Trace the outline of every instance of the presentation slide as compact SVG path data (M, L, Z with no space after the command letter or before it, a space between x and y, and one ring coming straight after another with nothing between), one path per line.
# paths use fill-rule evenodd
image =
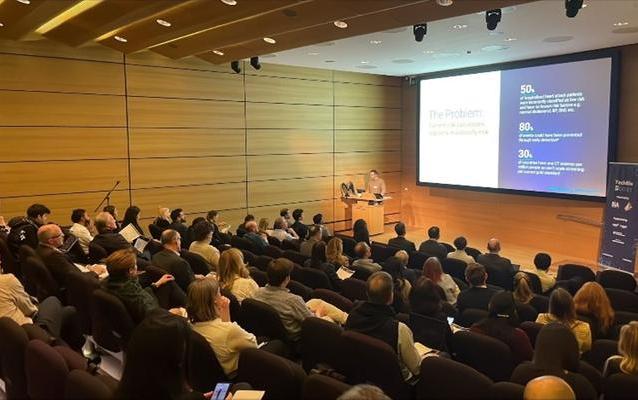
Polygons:
M468 74L421 79L419 83L419 183L447 185L598 197L605 197L610 127L612 60L611 56L601 58Z

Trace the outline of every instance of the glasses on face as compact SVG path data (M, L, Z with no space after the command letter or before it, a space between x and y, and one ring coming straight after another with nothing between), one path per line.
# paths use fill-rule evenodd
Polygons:
M64 233L59 233L61 234L51 237L51 239L65 238L64 237Z

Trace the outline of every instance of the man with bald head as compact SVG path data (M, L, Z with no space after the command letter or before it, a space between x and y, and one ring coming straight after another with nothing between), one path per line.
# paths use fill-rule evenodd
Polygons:
M493 238L488 241L487 246L488 253L480 255L477 260L477 262L486 268L488 276L488 283L498 286L511 291L513 288L513 279L514 275L517 271L514 267L509 259L500 256L501 245L499 239Z
M397 354L404 379L409 379L413 376L419 374L420 369L421 357L416 349L413 338L413 333L404 323L397 320L395 312L391 306L394 299L394 284L391 276L386 271L380 271L372 274L367 281L367 301L358 303L351 311L345 325L345 329L355 331L378 339L388 344Z
M40 227L37 232L37 235L39 243L36 251L56 281L61 287L65 287L68 274L79 271L66 254L59 250L64 243L64 234L59 226L54 224L48 224ZM87 267L90 272L94 273L98 276L106 271L105 267L101 265L94 265Z
M267 240L262 237L258 232L258 226L256 221L252 220L245 223L244 225L246 232L243 237L247 239L252 243L255 250L258 254L263 254L268 245Z
M132 246L124 237L117 232L117 224L115 218L109 212L101 212L95 217L94 224L98 234L93 239L92 243L100 246L106 251L107 256L119 250L130 249Z
M180 256L181 246L181 234L175 230L171 229L163 231L160 239L163 249L152 256L152 264L162 269L168 274L173 276L178 286L186 293L191 282L196 278L204 278L200 275L196 276L193 272L189 263Z
M528 382L524 391L524 400L575 400L576 396L572 388L561 378L554 376L547 375L536 378Z

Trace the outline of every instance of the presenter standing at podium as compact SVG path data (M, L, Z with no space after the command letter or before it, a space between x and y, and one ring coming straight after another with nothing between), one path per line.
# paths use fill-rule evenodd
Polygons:
M369 173L369 178L367 186L366 191L373 194L379 194L383 197L386 193L386 185L383 179L378 174L377 170L372 169Z

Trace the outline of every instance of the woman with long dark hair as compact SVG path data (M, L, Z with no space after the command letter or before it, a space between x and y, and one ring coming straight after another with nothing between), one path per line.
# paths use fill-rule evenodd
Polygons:
M390 274L394 283L394 300L392 305L396 312L400 313L405 312L409 312L409 296L412 288L410 282L404 278L403 271L403 265L400 259L395 256L391 256L384 263L384 270Z
M359 219L354 222L353 227L353 237L356 243L364 242L370 245L369 233L368 228L366 221L362 219Z
M121 226L124 228L130 224L137 230L140 235L144 236L144 232L142 228L139 224L139 220L141 211L139 207L135 206L131 206L126 209L122 222Z
M319 241L313 245L312 249L311 258L304 263L304 266L317 269L323 271L327 276L334 291L339 291L341 286L341 282L336 273L336 269L334 265L328 262L326 254L327 244L323 241Z

